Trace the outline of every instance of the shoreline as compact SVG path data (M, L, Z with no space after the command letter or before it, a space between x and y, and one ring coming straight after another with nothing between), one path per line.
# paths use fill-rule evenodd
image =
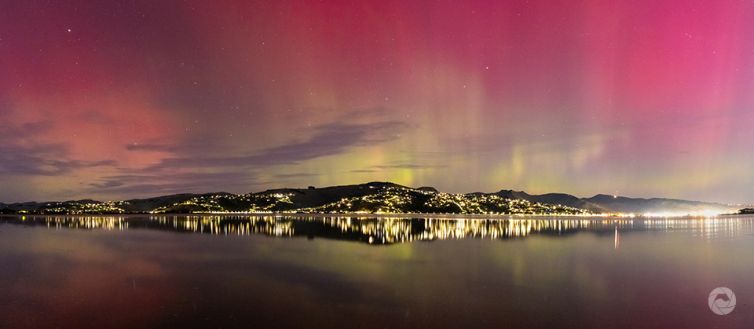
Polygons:
M208 212L204 213L161 213L157 214L147 213L101 214L0 214L0 217L52 217L56 216L75 217L117 216L124 217L152 216L159 217L200 217L223 216L227 217L234 216L262 216L303 218L307 217L326 218L342 218L347 217L361 219L415 219L480 220L520 220L529 218L554 220L565 219L611 219L616 220L639 219L700 219L723 218L747 216L747 214L686 215L670 216L660 216L600 214L560 214L556 215L550 214L439 214L417 213L398 213L394 214L380 213L297 213L275 212L245 212L231 213L227 212L217 213Z

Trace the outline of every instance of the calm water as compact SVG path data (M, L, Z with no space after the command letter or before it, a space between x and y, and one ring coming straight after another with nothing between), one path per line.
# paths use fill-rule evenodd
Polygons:
M25 217L0 217L0 328L68 327L73 328L199 327L403 328L548 327L594 328L618 327L676 328L754 327L754 218L652 220L570 219L449 220L445 219L367 219L323 217L223 216L99 216L91 217L29 216ZM708 306L708 293L717 286L727 286L736 293L737 307L727 316L713 315Z

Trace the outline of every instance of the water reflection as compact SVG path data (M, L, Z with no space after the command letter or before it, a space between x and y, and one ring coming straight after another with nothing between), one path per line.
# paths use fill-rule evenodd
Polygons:
M737 236L743 230L752 230L754 223L751 219L737 217L660 219L567 218L533 218L483 219L433 218L376 218L309 216L253 216L249 215L229 216L182 216L14 216L0 217L0 224L12 224L32 226L45 226L51 229L78 229L120 231L132 229L145 229L217 235L262 235L276 237L299 237L347 240L379 245L405 242L456 239L501 239L520 238L537 234L554 236L571 234L582 231L614 236L615 249L620 245L620 234L637 231L690 232L693 236L704 239Z
M332 328L336 327L389 328L722 328L749 327L754 320L751 304L754 299L754 258L748 256L754 248L754 217L678 219L548 218L514 217L501 219L395 218L369 218L308 216L133 216L46 216L0 217L0 328ZM735 290L739 303L735 311L723 318L710 312L707 303L710 290L721 285ZM443 243L418 243L446 239Z

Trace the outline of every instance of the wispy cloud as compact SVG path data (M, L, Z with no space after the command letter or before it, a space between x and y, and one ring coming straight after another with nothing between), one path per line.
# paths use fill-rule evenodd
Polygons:
M71 159L67 158L65 145L59 144L43 144L41 145L24 146L14 145L0 145L0 174L17 175L31 175L52 176L66 174L78 169L108 166L114 166L118 163L113 160L87 161Z
M146 194L173 193L218 191L228 189L243 189L261 184L256 179L256 174L240 171L230 171L217 173L195 172L168 174L161 173L145 174L128 174L107 176L96 182L89 184L91 193L104 194L130 194L135 193Z
M284 174L277 174L273 176L276 178L284 179L299 178L307 178L319 176L318 174L310 173L288 173Z
M230 150L238 145L225 145L199 139L168 141L162 140L149 140L137 143L121 144L127 153L134 152L133 157L141 157L140 152L155 152L168 154L154 164L143 167L134 167L108 159L96 160L77 159L70 154L71 146L63 142L57 143L49 138L41 138L39 132L58 128L53 121L41 121L23 124L0 123L0 136L4 142L0 145L0 177L46 176L50 178L86 174L88 181L83 181L80 188L71 187L61 194L70 195L123 196L189 192L224 191L244 192L281 181L308 180L321 174L310 172L274 172L265 178L266 182L260 181L258 172L276 166L302 163L309 160L351 152L355 148L372 146L398 139L410 126L403 122L386 118L382 109L352 111L347 114L348 118L338 116L329 122L304 129L290 129L290 142L245 153ZM384 170L393 164L370 170ZM90 120L97 120L98 116L91 116ZM143 155L148 158L157 155ZM108 167L94 170L85 169Z
M338 122L326 124L316 127L314 134L303 140L265 149L253 154L224 156L182 156L167 158L146 170L158 170L180 168L213 168L236 167L258 167L288 164L292 164L321 157L339 154L353 147L366 146L383 143L397 138L402 131L407 128L407 124L397 121L385 121L373 123L342 123ZM149 146L145 149L168 149L156 146Z
M148 151L169 152L174 152L178 150L177 146L159 144L155 143L151 143L141 144L134 143L132 144L128 144L125 146L126 150L131 151Z
M406 169L417 170L428 169L443 168L448 166L446 165L423 164L409 163L397 163L395 164L391 164L375 165L367 167L368 168L350 170L349 172L354 173L372 173L379 172L387 170Z
M405 163L403 164L399 164L377 165L373 166L370 168L381 169L418 169L439 168L446 167L446 165L435 165L419 164L415 164Z
M116 161L107 159L94 161L87 161L72 158L69 154L68 147L65 143L42 143L32 140L33 135L50 128L54 125L49 121L38 121L21 124L0 123L0 137L3 141L0 145L0 175L29 175L52 176L66 174L79 169L117 165Z

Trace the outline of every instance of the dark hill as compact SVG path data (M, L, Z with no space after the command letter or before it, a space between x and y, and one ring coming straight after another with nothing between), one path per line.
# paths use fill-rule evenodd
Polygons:
M388 182L372 182L364 184L335 186L320 188L290 188L266 190L255 194L260 195L286 194L290 193L294 194L290 198L294 205L298 208L316 207L339 201L345 198L353 198L376 194L381 188L390 187L404 188L409 189L408 187Z
M198 195L195 194L184 193L186 194L178 194L155 197L143 199L137 199L125 200L124 209L130 212L147 212L156 208L169 206L173 204L187 201Z
M550 193L539 195L531 195L522 191L502 190L496 193L496 194L502 197L514 199L519 199L546 204L558 204L571 207L586 209L597 212L605 212L609 210L598 204L593 203L569 194L559 193Z
M721 213L727 213L735 211L736 207L715 203L663 198L631 198L627 197L599 194L584 200L601 206L613 212L634 213L658 213L662 212L683 213L695 213L707 211L711 211Z
M715 203L661 198L633 198L600 194L594 196L590 198L579 198L570 194L558 193L550 193L538 195L531 195L523 191L501 190L495 194L507 198L519 199L546 204L557 204L604 213L633 213L637 214L654 213L693 214L709 211L717 213L726 213L735 212L738 208L722 204Z
M735 213L739 208L715 203L659 198L632 198L600 194L589 198L580 198L569 194L553 193L534 195L521 191L503 190L493 193L478 192L465 194L454 194L442 193L432 187L412 188L388 182L372 182L363 184L322 187L272 189L261 192L238 195L223 192L202 194L177 194L143 199L103 202L88 199L59 202L31 202L7 204L0 203L0 213L15 213L22 212L50 214L64 213L77 214L88 213L201 212L295 211L318 212L338 212L361 211L371 212L466 213L549 213L634 213L638 214L667 212L677 214L689 214L710 211L720 213ZM505 200L523 200L527 203L510 202Z

